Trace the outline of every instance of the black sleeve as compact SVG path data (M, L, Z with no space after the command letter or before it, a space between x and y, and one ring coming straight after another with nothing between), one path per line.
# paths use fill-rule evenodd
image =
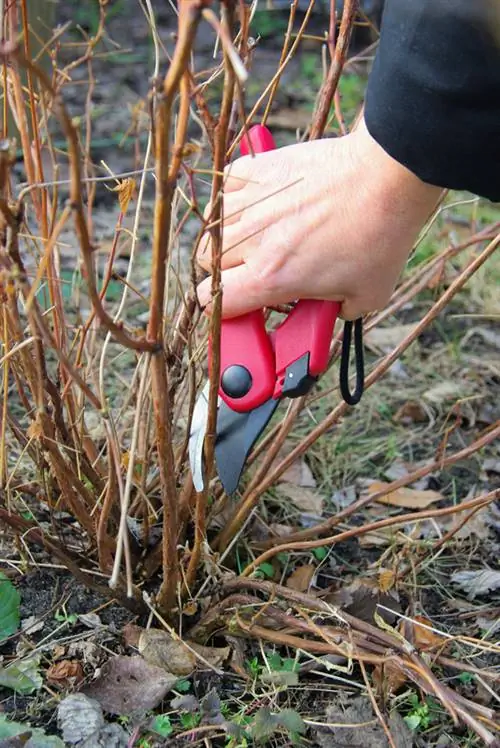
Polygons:
M368 84L365 106L365 121L370 134L391 156L426 182L446 188L466 190L495 201L500 201L500 0L386 0L382 21L380 42Z

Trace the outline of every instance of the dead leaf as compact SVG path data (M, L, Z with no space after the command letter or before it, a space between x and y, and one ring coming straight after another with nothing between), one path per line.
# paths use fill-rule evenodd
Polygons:
M110 191L118 193L118 198L120 210L123 214L126 214L129 203L135 196L136 190L136 181L132 178L129 177L120 181L114 188L108 188Z
M401 487L376 500L379 503L386 504L398 507L416 509L423 509L434 503L443 499L442 494L436 491L428 490L419 490L406 487ZM374 481L368 488L369 494L374 494L387 488L390 484L379 481Z
M316 570L315 566L311 564L306 564L295 568L286 581L286 586L300 592L306 592L309 588L312 579Z
M160 629L141 629L138 640L138 647L139 651L146 661L162 668L178 677L185 677L191 674L197 666L206 667L207 663L211 667L218 668L230 657L231 651L229 647L218 648L205 646L187 640L184 642L171 636L170 632ZM134 636L133 632L128 636Z
M320 494L310 488L296 485L289 483L278 485L277 491L283 498L291 501L296 507L304 512L317 516L321 516L323 512L324 500Z
M316 482L310 468L304 459L296 461L284 472L279 480L280 483L290 483L299 486L312 488L316 488Z
M46 673L46 677L49 682L63 686L81 683L84 677L82 665L78 660L63 660L50 666Z
M476 570L478 571L469 570L457 571L452 574L450 581L463 589L467 594L468 599L471 600L477 596L482 595L500 588L500 571L489 569Z
M427 390L423 395L425 399L436 404L441 404L446 401L459 399L463 394L464 390L462 382L450 381L445 380Z
M173 688L179 677L166 672L163 668L149 664L140 656L127 657L118 655L113 657L102 667L99 677L89 686L84 690L84 694L98 702L104 710L112 714L131 716L141 714L156 707L169 691Z
M328 602L337 605L353 616L370 623L374 622L376 613L389 624L396 622L396 616L402 612L396 593L391 594L380 590L375 579L359 578L332 595L328 595ZM378 610L378 605L384 605L383 609Z
M325 718L326 726L313 728L313 739L312 743L320 748L338 748L342 746L350 748L387 748L389 744L384 730L377 719L369 699L366 695L356 696L345 696L341 694L331 700L326 708ZM393 744L398 748L411 748L414 744L414 736L398 712L394 710L388 715L387 722Z
M116 723L105 723L100 704L96 701L87 697L82 693L76 693L68 696L60 702L57 712L58 723L66 746L78 745L78 748L97 748L97 746L106 746L106 748L125 748L129 743L129 737L123 727Z
M393 349L401 343L415 327L414 323L409 324L395 325L387 327L376 327L365 334L365 342L368 346L376 349L380 349L386 352Z
M189 617L194 615L198 612L199 608L198 604L194 600L190 600L192 601L188 601L183 607L182 610L182 614Z
M203 660L197 663L202 666L206 663L214 668L218 668L224 664L229 658L231 654L231 650L230 647L210 647L201 645L194 642L189 642L190 646Z
M271 113L268 118L268 124L271 128L275 128L283 130L292 130L294 133L297 129L304 130L310 126L311 119L311 115L308 110L295 108L291 109L287 108L282 108L275 112Z
M272 535L278 537L285 537L293 533L295 529L291 525L287 525L278 523L272 523L269 525L269 529Z
M143 628L134 624L128 623L123 627L122 633L123 633L124 642L127 647L133 647L138 648L140 635L144 630Z
M388 695L397 693L405 684L407 679L403 671L393 661L389 660L383 665L378 664L374 668L372 678L379 694L384 694Z
M425 422L429 420L427 413L421 404L416 401L407 401L398 409L393 418L396 423L408 424Z
M500 460L495 458L488 458L484 460L482 467L485 472L492 472L500 475Z
M379 587L382 592L388 592L394 585L396 577L394 571L390 569L380 568L379 573L378 583Z
M196 664L196 657L190 649L178 639L174 639L167 631L160 629L146 629L141 632L139 637L138 648L140 653L148 663L155 665L162 668L166 671L179 677L184 677L191 674L195 668Z
M415 646L416 649L425 651L438 649L442 649L447 645L449 640L432 630L434 627L431 621L425 617L416 615L411 621L403 619L401 623L401 631L405 639Z
M384 527L372 532L367 532L357 537L358 542L361 548L378 547L384 547L390 545L394 540L397 535L397 530L392 527Z

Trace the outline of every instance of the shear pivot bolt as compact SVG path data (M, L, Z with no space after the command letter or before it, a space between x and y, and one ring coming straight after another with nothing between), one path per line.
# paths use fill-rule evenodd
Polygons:
M237 399L245 396L250 391L252 384L252 378L250 372L243 365L232 365L225 370L221 378L221 386L224 393L229 397Z

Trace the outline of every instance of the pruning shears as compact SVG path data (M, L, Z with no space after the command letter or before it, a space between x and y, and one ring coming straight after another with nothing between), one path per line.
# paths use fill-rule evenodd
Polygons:
M220 368L215 455L217 472L226 493L231 494L236 491L249 452L266 427L282 398L295 398L307 394L327 368L333 331L341 306L339 302L303 299L297 302L284 321L272 330L267 330L265 311L261 309L233 318L221 321ZM207 425L209 382L207 382L195 405L189 442L189 456L195 489L200 492L204 487L204 439ZM359 402L363 389L362 333L361 320L357 320L355 326L355 341L357 372L355 393L350 394L348 386L348 362L352 323L345 322L341 366L341 390L345 400L351 405ZM263 126L255 125L248 133L241 146L242 155L272 150L275 146L271 132ZM209 340L209 361L211 356L211 346Z

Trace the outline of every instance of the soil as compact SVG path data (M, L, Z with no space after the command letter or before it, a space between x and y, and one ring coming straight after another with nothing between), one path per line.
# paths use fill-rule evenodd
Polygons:
M345 455L338 434L328 434L308 457L316 482L327 495L352 484L359 493L359 482L367 477L383 480L384 472L395 460L387 453L392 435L398 442L398 458L414 464L434 458L439 444L419 424L397 425L393 416L400 406L429 389L434 381L476 379L471 404L464 397L454 426L447 435L452 413L449 401L430 405L440 438L448 440L449 448L461 449L500 418L500 407L497 394L500 381L500 346L492 337L490 343L471 337L464 360L451 348L480 324L464 316L471 298L458 301L418 340L418 349L401 362L399 394L369 394L362 416L359 412L345 419L345 433L352 440ZM21 619L33 616L44 623L43 629L28 636L30 646L48 642L42 656L46 667L73 642L92 643L92 656L84 665L84 677L89 680L101 664L112 654L130 653L123 641L123 627L130 622L146 624L78 583L65 571L48 567L53 560L35 551L35 567L24 558L27 568L17 575L7 563L20 555L1 535L3 560L21 595ZM123 138L130 125L131 111L141 103L147 107L151 53L149 29L136 0L125 0L107 25L106 50L116 56L94 60L92 158L97 172L102 174L101 159L116 174L135 169L134 139ZM397 603L409 613L422 612L442 628L454 626L453 634L483 635L479 621L481 610L500 611L500 599L496 592L471 604L451 593L449 579L455 560L443 554L443 564L419 578L417 588L410 584ZM336 683L318 674L307 675L293 696L278 691L272 698L273 708L291 706L305 716L325 722L366 722L374 718L367 698L359 699L360 672L350 673ZM480 458L474 457L430 477L425 488L443 492L449 504L477 489L477 493L500 487L500 469L484 471L483 458L500 459L496 445ZM310 49L307 44L285 72L273 113L292 113L291 120L275 127L278 143L284 144L295 139L294 116L311 105L315 93L309 68L304 62ZM370 575L381 549L362 546L355 539L337 545L317 582L319 588L337 591L360 573ZM30 697L12 696L12 691L0 688L0 714L44 728L51 734L59 734L55 717L56 704L63 694L53 686ZM443 713L426 736L410 734L405 722L396 713L391 724L399 747L436 745L441 731L446 740L438 745L479 745L473 736L453 727ZM203 673L192 680L192 693L200 699L213 687L226 702L247 705L263 698L231 671L218 675ZM383 732L377 723L369 733L312 727L308 733L308 746L387 745ZM276 67L280 49L278 40L282 32L270 30L262 39L247 98L249 106ZM117 197L103 186L97 187L93 225L95 243L105 244L112 237L118 216ZM497 569L500 545L500 519L488 532L488 540L465 541L460 562ZM84 65L74 71L73 82L64 88L65 101L73 117L84 116L88 71ZM171 53L175 20L168 3L157 3L159 36L166 50ZM212 65L213 33L206 23L200 33L197 51L199 66ZM154 181L148 180L140 248L148 249ZM61 252L62 266L71 271L75 269L74 236L63 234L69 250ZM75 18L75 3L58 3L58 24ZM92 34L94 16L81 3L79 23L83 30ZM378 442L364 445L367 413L375 424ZM24 639L15 637L1 647L0 653L8 659ZM499 667L494 655L483 654L474 661L477 667ZM421 316L421 309L409 308L396 320L403 325ZM192 744L192 740L171 738L147 744L177 746ZM246 644L245 661L261 655L258 645ZM84 618L90 613L98 614L101 626L93 629ZM487 320L479 325L498 336L496 325ZM187 227L184 240L188 246L196 229ZM127 268L127 257L118 258L118 271ZM69 61L74 51L62 48L61 55ZM169 696L157 711L170 711ZM352 518L353 524L366 522L366 515ZM75 27L69 32L75 40L82 38ZM226 745L226 739L215 739L210 745ZM63 185L59 200L65 200L68 193ZM428 365L435 365L435 376L428 375ZM355 70L362 75L367 71L363 63ZM21 164L17 165L19 180L24 180ZM322 31L324 23L318 15L317 29ZM330 500L326 513L335 511ZM355 44L363 44L367 39L355 39ZM192 139L200 136L193 127ZM382 407L387 400L388 415ZM65 179L64 168L58 178Z

